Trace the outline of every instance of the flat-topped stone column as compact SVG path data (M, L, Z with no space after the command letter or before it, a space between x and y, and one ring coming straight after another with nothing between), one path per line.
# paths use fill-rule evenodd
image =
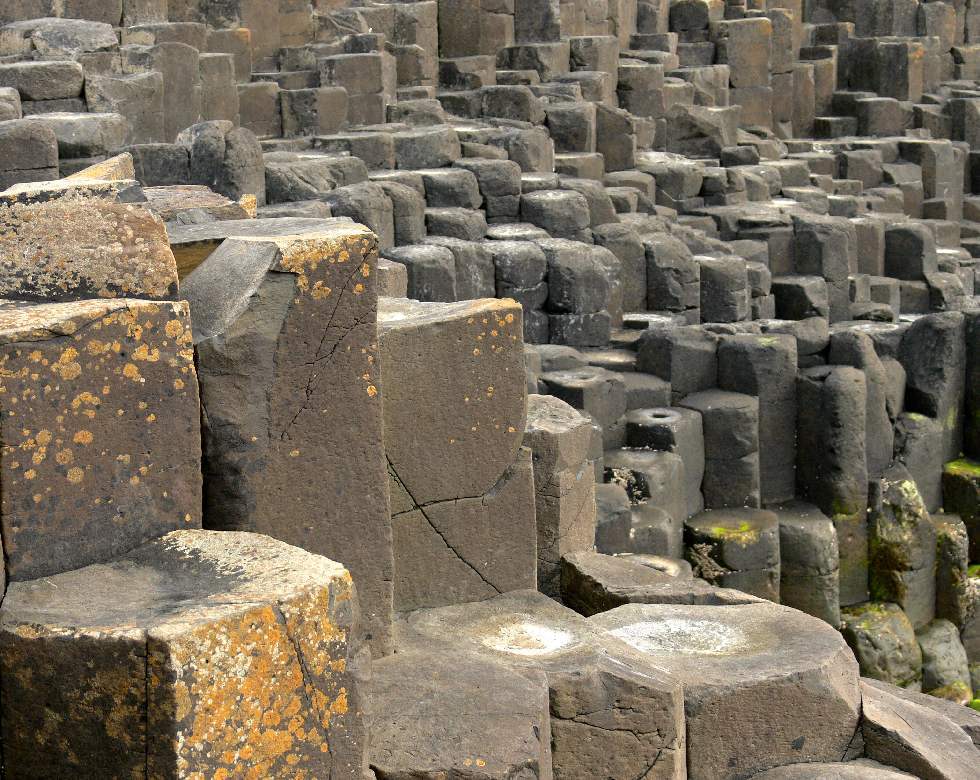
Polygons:
M10 583L0 613L0 710L5 765L10 776L169 777L294 776L301 771L316 777L362 777L365 743L355 671L358 610L351 577L342 565L258 534L190 530L171 533L107 562L34 580Z
M345 563L359 585L366 634L380 653L387 649L391 614L393 563L382 432L381 385L377 349L377 240L367 228L345 220L328 221L283 234L272 219L267 234L227 239L184 280L182 291L192 305L203 420L204 522L209 529L258 531Z
M746 776L786 763L836 760L844 755L857 729L860 707L857 664L840 635L825 623L796 611L760 600L758 603L723 606L696 606L665 604L629 604L588 619L598 629L636 649L670 677L683 685L688 745L687 777L696 779Z
M384 418L385 447L391 493L395 557L395 608L402 610L485 599L510 590L536 586L534 483L530 453L521 447L527 400L520 305L508 300L485 299L455 303L423 303L402 299L382 298L379 316L382 383L385 389Z
M119 299L48 303L0 301L0 357L4 373L0 388L0 495L0 518L8 579L33 579L104 560L175 529L201 527L200 414L187 305L179 302Z

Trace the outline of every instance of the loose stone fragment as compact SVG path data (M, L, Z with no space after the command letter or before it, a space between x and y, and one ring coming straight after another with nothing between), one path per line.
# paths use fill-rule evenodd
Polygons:
M969 738L948 719L926 708L901 699L884 690L861 683L863 709L862 730L868 757L906 771L925 780L967 780L975 775L978 751Z
M579 552L563 555L561 563L561 595L564 603L586 617L630 603L723 605L755 602L755 597L741 591L714 587L700 579L671 575L643 563L640 555L610 556L592 552Z

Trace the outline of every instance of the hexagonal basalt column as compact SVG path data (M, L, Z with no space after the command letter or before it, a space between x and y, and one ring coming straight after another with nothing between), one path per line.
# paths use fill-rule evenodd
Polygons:
M680 686L640 653L619 640L601 634L586 619L537 592L520 590L477 604L457 605L409 613L396 629L400 649L409 652L421 648L431 653L458 653L488 659L527 676L529 689L539 673L546 675L550 700L552 760L555 778L600 778L626 780L639 777L680 779L684 777L684 719Z
M10 584L0 612L0 712L5 763L10 777L297 777L362 777L364 747L358 690L353 678L357 609L351 577L341 565L255 533L176 531L109 562L41 579Z
M380 374L377 364L377 239L367 228L345 220L293 221L281 229L273 218L262 236L258 229L226 240L182 282L182 292L191 304L203 418L204 523L209 529L257 531L346 563L357 581L364 615L363 627L379 652L388 648L391 617L393 562L382 428Z
M395 561L395 608L405 610L490 598L502 592L535 586L536 567L535 495L530 453L521 447L527 400L520 306L513 301L490 299L453 303L432 303L382 298L379 316L382 385L384 389L384 442L390 480Z
M0 495L0 517L7 575L10 580L34 579L108 559L175 529L200 527L201 487L200 462L200 414L187 306L180 302L114 299L40 304L0 301Z
M791 609L761 601L756 603L726 606L628 605L589 618L590 624L640 651L669 677L683 684L688 744L688 777L693 779L744 777L786 763L839 760L844 754L857 729L861 700L857 665L840 635L826 623Z

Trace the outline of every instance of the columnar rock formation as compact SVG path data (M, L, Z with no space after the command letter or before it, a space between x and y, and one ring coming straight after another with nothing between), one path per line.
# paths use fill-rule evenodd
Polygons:
M972 0L429 0L387 3L319 0L5 0L0 10L0 742L2 777L562 778L974 778L979 761L980 679L980 6Z

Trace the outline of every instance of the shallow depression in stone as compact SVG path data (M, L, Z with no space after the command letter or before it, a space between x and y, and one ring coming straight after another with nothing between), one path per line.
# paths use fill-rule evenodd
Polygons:
M482 644L497 651L526 656L540 656L555 653L572 645L574 638L570 632L537 623L524 621L501 626L494 635L485 638Z
M733 654L744 648L747 643L745 635L739 628L711 620L676 618L671 617L660 620L635 623L613 630L612 635L644 653L658 654L663 653L695 655L722 655Z

